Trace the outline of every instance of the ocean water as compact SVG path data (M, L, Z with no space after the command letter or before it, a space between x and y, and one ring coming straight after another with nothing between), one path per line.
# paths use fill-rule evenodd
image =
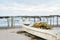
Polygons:
M20 18L14 18L14 22L13 20L14 26L20 26L22 19ZM7 19L0 19L0 27L8 26ZM47 20L46 18L43 19L42 17L41 20L43 22L47 22L49 25L50 23L50 18L49 20L48 18L48 23ZM27 18L26 20L30 22L33 22L34 24L34 18L29 18L31 19ZM54 18L54 25L57 25L57 20L58 19ZM35 18L35 22L40 22L40 19L39 18ZM11 27L11 18L9 18L9 23ZM53 25L53 18L51 18L51 25ZM60 25L60 18L58 21L58 25Z

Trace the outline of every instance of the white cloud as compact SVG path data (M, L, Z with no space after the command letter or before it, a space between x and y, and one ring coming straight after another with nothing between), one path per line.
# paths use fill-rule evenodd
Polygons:
M50 12L54 12L52 13L57 12L60 10L60 4L52 5L54 6L49 6L46 4L34 5L27 5L15 3L13 3L9 5L5 4L0 4L0 10L6 10L6 11L10 10L12 14L13 13L21 13L21 11L27 13L36 13L34 12L38 13L38 12L42 13L46 12L46 13ZM18 10L19 10L19 11L18 12Z
M53 6L49 6L44 4L42 5L43 4L39 5L34 5L36 6L32 5L34 6L29 5L31 6L25 5L15 3L13 4L12 4L9 6L10 5L0 4L0 10L19 10L32 11L49 11L53 10L51 11L59 10L60 8L60 7L55 5Z

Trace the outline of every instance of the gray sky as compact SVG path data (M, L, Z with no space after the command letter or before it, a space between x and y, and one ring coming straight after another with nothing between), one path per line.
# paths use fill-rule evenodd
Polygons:
M60 0L0 0L0 16L10 16L14 15L12 16L23 15L39 15L37 16L44 15L60 15Z

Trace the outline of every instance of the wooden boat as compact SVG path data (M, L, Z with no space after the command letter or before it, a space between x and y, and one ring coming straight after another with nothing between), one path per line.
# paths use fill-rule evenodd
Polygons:
M47 40L60 40L60 27L58 30L57 28L48 30L45 29L35 28L31 26L32 24L28 22L24 21L23 26L23 31L25 31L36 36L43 38ZM31 24L28 26L24 24L26 24Z
M29 26L25 26L24 24L23 29L23 30L29 33L42 38L49 40L60 40L60 29L54 29L48 30L44 29L40 29Z

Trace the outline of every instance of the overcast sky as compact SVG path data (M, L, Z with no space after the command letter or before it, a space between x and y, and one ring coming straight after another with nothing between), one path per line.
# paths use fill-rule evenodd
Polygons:
M0 0L0 16L10 16L14 15L12 16L23 15L39 15L37 16L44 15L60 15L60 0Z

